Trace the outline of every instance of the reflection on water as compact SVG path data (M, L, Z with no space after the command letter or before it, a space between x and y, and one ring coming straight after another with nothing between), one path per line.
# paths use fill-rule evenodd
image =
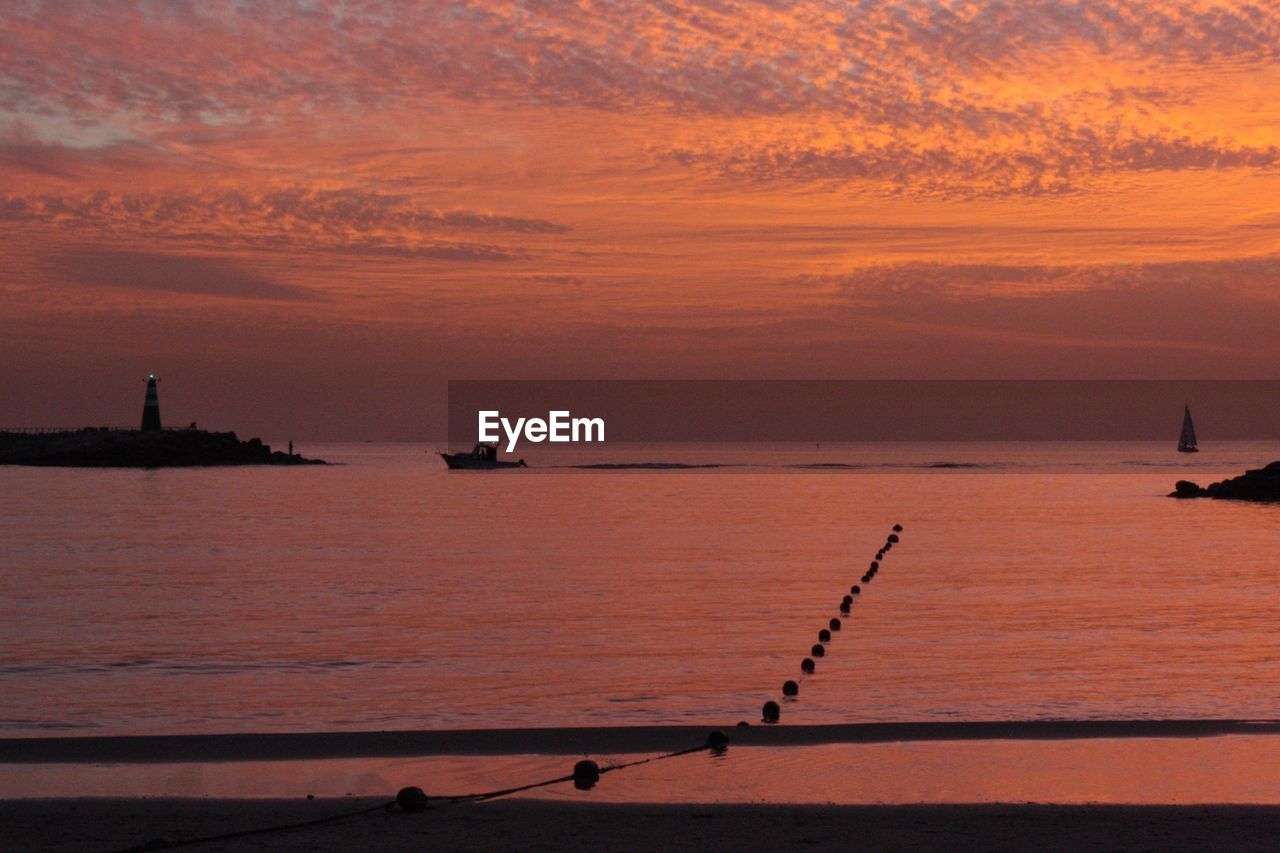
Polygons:
M606 448L588 456L547 455L545 463L581 464L604 460L733 463L725 470L540 470L451 474L424 446L316 446L314 454L349 464L327 468L130 471L0 468L0 735L32 735L694 723L715 726L758 717L763 700L775 698L895 520L908 529L796 701L785 703L783 723L954 719L1280 717L1280 597L1275 595L1279 507L1163 498L1179 476L1208 482L1280 456L1280 448L1262 444L1218 445L1188 460L1164 444L886 445L810 448ZM850 467L767 469L773 464Z
M528 792L520 796L604 802L785 803L950 803L1015 802L1172 804L1280 802L1280 736L1228 736L1198 739L1108 739L1065 741L1006 741L849 744L780 748L731 748L724 757L700 753L606 774L594 789L584 792L567 783ZM79 796L169 796L237 798L391 796L402 786L419 785L432 796L465 795L569 774L575 759L571 756L490 756L144 765L0 765L0 798ZM596 757L603 764L633 760L638 756Z

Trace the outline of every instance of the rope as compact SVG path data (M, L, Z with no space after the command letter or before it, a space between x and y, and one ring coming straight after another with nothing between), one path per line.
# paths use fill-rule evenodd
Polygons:
M468 802L482 802L521 792L575 780L573 773L560 777L517 787L482 793L453 796L432 797L433 800L445 800L451 803ZM709 743L682 750L625 763L606 766L599 769L599 775L654 762L682 756L712 749Z
M115 853L142 853L155 850L170 849L282 831L305 828L334 822L379 811L390 811L395 805L395 800L362 809L305 821L187 839L171 841L164 839L158 839L115 851Z
M284 831L302 829L335 822L380 811L390 812L396 808L397 801L393 799L373 806L305 821L179 840L157 839L119 850L112 853L144 853L150 851L183 847ZM570 774L521 786L473 794L429 797L430 801L450 803L479 803L526 791L575 780L575 774ZM707 743L665 754L600 768L599 775L655 762L705 751L717 751L718 747L710 739Z

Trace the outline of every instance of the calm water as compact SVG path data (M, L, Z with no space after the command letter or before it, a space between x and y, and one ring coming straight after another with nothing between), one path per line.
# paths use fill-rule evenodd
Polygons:
M566 783L525 792L521 796L573 801L613 802L798 803L1044 802L1067 803L1280 803L1280 738L1273 736L1230 736L1200 739L1097 739L1078 741L1009 741L834 744L815 747L735 748L721 757L700 753L607 775L596 788L583 792ZM386 796L407 784L424 785L435 796L461 795L563 776L573 764L573 756L514 755L506 756L105 765L0 765L0 797L157 796L263 798ZM596 756L605 767L640 755Z
M723 757L700 753L608 775L591 792L581 792L568 783L521 794L527 797L598 802L693 803L1022 803L1280 803L1280 782L1274 771L1280 760L1280 737L1234 736L1199 739L988 740L982 742L829 744L822 747L732 748ZM199 797L261 798L328 797L384 797L407 784L425 784L433 795L469 794L565 775L574 758L561 756L430 757L426 758L352 758L348 760L181 763L151 765L0 765L0 799L33 797ZM604 767L639 756L597 756Z
M1163 498L1178 477L1208 482L1280 457L1280 446L1232 442L1187 458L1160 444L886 445L803 447L611 448L585 456L524 454L532 464L563 465L601 461L735 463L738 467L702 470L539 470L448 473L427 447L410 445L307 446L304 452L347 464L323 468L127 471L0 468L0 736L731 722L757 719L761 702L776 695L896 521L908 528L796 700L785 704L783 723L965 719L1194 717L1280 717L1280 507Z

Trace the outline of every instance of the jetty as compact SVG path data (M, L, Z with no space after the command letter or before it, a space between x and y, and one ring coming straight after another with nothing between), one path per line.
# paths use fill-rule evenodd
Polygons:
M257 437L242 441L234 432L212 432L191 427L174 429L162 427L155 374L147 377L147 388L141 425L138 429L114 427L50 428L0 428L0 465L137 468L249 465L308 465L325 464L323 460L310 459L288 452L274 451Z

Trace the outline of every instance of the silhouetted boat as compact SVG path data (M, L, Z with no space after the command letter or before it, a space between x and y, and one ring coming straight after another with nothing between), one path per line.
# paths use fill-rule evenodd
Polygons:
M1184 418L1179 441L1177 448L1178 452L1187 453L1191 453L1198 452L1197 439L1193 423L1188 406L1184 404Z
M446 463L450 469L483 469L522 468L527 466L523 459L516 461L498 460L498 448L496 444L477 443L470 453L460 453L452 454L443 452L439 454Z

